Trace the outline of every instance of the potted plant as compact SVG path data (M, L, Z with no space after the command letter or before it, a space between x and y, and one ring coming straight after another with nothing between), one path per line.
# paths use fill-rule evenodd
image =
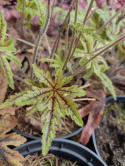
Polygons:
M26 114L28 117L34 113L38 113L40 115L40 119L45 123L42 129L42 151L43 155L47 154L52 141L55 137L55 126L58 126L60 123L60 119L66 116L70 116L73 121L79 126L83 126L82 116L83 117L89 114L88 122L82 133L81 141L84 145L88 142L93 130L96 128L101 119L103 112L105 104L105 95L102 90L96 91L90 88L90 89L83 90L84 86L73 85L72 81L76 75L81 73L87 78L94 73L101 81L104 86L108 89L115 99L116 98L114 89L111 81L104 72L107 68L107 65L105 61L100 55L124 39L125 35L122 36L118 39L112 42L106 40L102 38L103 36L101 33L105 28L120 12L124 10L125 6L124 6L113 16L107 21L103 23L102 27L99 27L99 30L95 28L88 28L87 20L94 14L92 10L92 5L95 4L93 0L90 3L87 11L84 17L83 22L77 22L78 12L78 6L79 2L78 0L74 0L71 5L67 14L60 28L57 36L51 53L50 58L46 58L38 59L38 51L40 43L46 33L49 25L51 12L51 4L49 0L43 4L43 2L34 0L35 1L26 1L28 2L22 1L20 6L22 13L22 20L23 18L23 14L27 16L27 13L23 11L26 4L29 7L33 7L37 9L37 13L40 18L39 23L41 27L33 52L32 65L29 71L30 73L29 77L24 80L14 74L14 78L15 78L21 81L27 85L22 91L9 96L9 98L4 103L0 105L1 112L8 110L3 110L5 107L14 106L25 108L30 107ZM15 56L13 54L15 51L14 43L12 39L5 39L6 31L6 23L2 14L0 13L1 28L0 26L1 33L0 46L1 52L0 56L1 66L8 81L10 87L14 90L14 85L13 74L10 67L9 62L6 60L8 59L21 66L19 59ZM60 39L64 32L65 36L65 49L62 59L58 52ZM74 21L72 25L72 38L69 39L68 33L70 24L70 14L74 6L75 4L75 17ZM80 101L88 101L87 106L86 106L78 111L78 104L83 107L80 103ZM49 62L46 66L48 70L41 69L40 62ZM80 59L81 50L83 50L84 54ZM99 106L98 111L94 111L94 107L95 109ZM93 110L89 109L93 105ZM71 42L69 45L69 40ZM89 108L87 112L85 111ZM87 24L87 28L85 27Z

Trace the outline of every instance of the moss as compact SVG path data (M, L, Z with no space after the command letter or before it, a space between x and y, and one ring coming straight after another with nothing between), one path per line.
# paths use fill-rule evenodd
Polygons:
M111 110L115 110L115 107L112 105L111 105L105 109L103 116L104 119Z
M120 103L119 108L118 112L119 110L119 115L116 119L118 125L123 125L123 129L125 130L125 104L121 104Z
M109 123L113 123L119 125L117 126L122 126L122 127L125 132L125 104L121 103L117 104L118 103L115 103L113 104L106 108L106 109L104 113L103 118L110 118L108 119ZM113 115L113 111L114 112L116 117L113 117L110 113L111 110Z

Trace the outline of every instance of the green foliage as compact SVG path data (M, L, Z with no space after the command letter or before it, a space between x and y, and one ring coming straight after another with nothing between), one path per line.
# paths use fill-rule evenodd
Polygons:
M39 23L42 27L43 26L45 21L46 7L46 3L44 3L40 0L32 0L34 1L29 0L25 0L24 6L24 12L23 9L23 2L24 0L17 0L18 4L17 6L16 4L16 9L20 12L22 13L23 11L23 15L26 21L27 22L23 25L28 26L30 26L31 22L31 18L37 15L40 17Z
M88 22L89 22L88 28L90 26L94 28L97 33L99 29L114 15L115 15L116 11L116 10L108 6L104 6L104 8L102 9L97 9L91 17ZM121 28L125 26L125 22L124 17L122 19L118 19L123 16L122 15L121 13L121 17L119 13L119 16L114 18L110 23L110 24L106 26L106 27L101 34L102 38L105 38L103 39L107 40L107 38L111 40L112 41L113 41L120 37L119 35Z
M84 37L84 33L85 34L92 36L94 39L103 44L105 44L103 39L101 38L102 37L93 32L94 29L93 28L89 28L85 29L84 28L82 23L78 23L73 27L75 27L77 31L82 33Z
M108 6L104 6L103 9L99 9L96 4L96 2L94 2L93 5L94 9L97 9L89 19L86 24L86 29L87 31L85 32L83 28L82 31L84 31L85 34L90 28L91 26L91 31L88 32L92 34L94 30L94 36L96 35L96 31L97 33L101 27L116 13L116 10ZM122 19L120 19L117 17L114 18L110 23L103 31L101 34L101 37L106 40L107 40L107 38L111 40L112 41L116 40L119 36L120 31L121 27L123 27L125 26L124 11L121 15L121 17L119 13L120 18ZM86 11L82 9L83 10L79 9L78 13L78 17L77 24L75 26L82 25L82 22L86 13ZM58 17L58 19L64 19L67 13L68 12L64 10L59 8L60 7L56 7L54 10L55 14L56 13L60 12L61 13ZM74 24L75 10L73 10L70 14L70 20L72 25L74 26ZM90 1L87 1L88 4L90 4Z
M111 80L108 78L104 72L108 69L109 69L109 68L104 58L100 56L98 56L89 63L86 66L86 74L82 77L87 78L88 78L93 74L95 74L101 81L104 86L109 90L112 95L113 95L114 99L116 99L116 97L113 85ZM82 57L81 58L79 62L80 65L82 66L82 65L99 51L100 50L95 48L97 48L97 46L103 47L103 45L98 39L96 43L97 44L95 44L93 36L88 35L84 34L84 38L83 36L80 40L82 45L82 48L80 49L76 49L77 53L74 54L74 56L78 58L78 57Z
M40 18L39 23L42 27L43 26L45 21L46 9L47 8L46 3L44 3L40 0L33 0L35 3L37 7L38 13L37 14Z
M48 58L39 60L42 61L47 62L51 62L53 64L50 64L50 67L59 68L63 69L62 68L64 63L58 55L54 53L55 57L55 59L46 59Z
M114 41L118 35L120 28L123 23L119 25L117 27L119 30L116 31L116 22L118 18L116 18L111 22L112 26L109 25L109 28L108 25L101 35L98 35L97 33L102 26L108 21L111 16L115 14L115 13L114 9L110 10L109 11L109 7L105 6L104 10L98 9L94 12L94 14L90 17L85 26L84 26L82 22L84 18L83 17L83 12L86 12L83 10L78 12L78 19L76 24L74 26L73 23L75 14L75 10L70 13L70 22L72 25L76 30L76 36L78 36L80 32L82 35L82 37L80 39L81 44L78 49L77 47L75 54L74 52L74 57L76 58L80 58L80 59L79 63L81 67L84 64L103 48L104 48L104 45L108 44L111 42L110 40ZM100 79L102 83L110 92L114 97L115 98L116 98L114 88L110 79L106 76L104 72L108 69L108 66L104 58L100 56L96 57L96 58L86 65L86 73L84 76L84 78L88 78L92 75L94 74ZM60 19L64 19L62 18L66 15L66 11L61 10L63 9L56 8L54 13L61 12L63 13L57 18ZM96 9L97 7L96 3L95 2L93 5ZM72 68L71 66L71 69L68 68L71 73L73 73ZM109 40L108 42L107 37L111 39ZM88 1L88 5L90 2L91 1ZM82 19L81 17L82 14Z
M13 54L16 50L14 46L14 42L13 39L5 39L6 33L6 22L1 12L0 13L0 65L4 71L4 73L7 78L9 85L13 90L14 88L13 73L12 74L11 68L8 61L7 60L13 61L15 63L20 66L21 66L21 64L18 58L13 55Z
M125 14L123 13L125 12L121 13L111 21L111 23L107 26L106 31L106 36L112 41L113 41L119 38L120 37L119 33L120 33L122 26L124 29L125 25L125 20L123 16L122 18L122 14ZM104 9L105 16L106 16L108 20L116 13L116 10L115 9L111 9L107 6L105 6ZM118 19L121 18L123 19Z
M67 11L62 9L63 8L55 7L54 9L54 13L57 14L58 12L62 12L61 13L57 18L58 19L64 20L67 14ZM79 9L78 14L78 22L81 22L84 18L86 11L82 10L84 9ZM73 25L75 14L75 10L73 10L72 12L71 10L70 16L70 20L72 25Z
M83 124L82 119L80 116L79 112L77 111L78 105L71 99L69 97L70 96L74 97L72 98L84 96L86 94L84 90L80 89L77 85L73 85L69 87L62 87L67 84L72 80L72 76L68 77L63 77L61 68L57 70L55 76L55 81L52 80L48 71L46 73L42 70L41 70L34 65L33 64L34 73L38 80L39 80L39 84L37 84L33 81L26 79L26 82L31 88L23 92L10 96L10 99L6 100L6 102L1 105L0 109L10 105L15 104L20 106L29 105L33 105L31 109L27 114L28 115L32 114L33 113L37 110L38 110L42 113L41 119L46 121L45 122L45 126L42 130L43 135L42 138L42 150L43 155L46 155L48 151L51 144L53 138L55 138L55 128L54 130L55 125L59 125L60 122L59 117L65 117L66 115L71 117L75 122L77 125L82 126ZM68 97L66 95L69 95Z

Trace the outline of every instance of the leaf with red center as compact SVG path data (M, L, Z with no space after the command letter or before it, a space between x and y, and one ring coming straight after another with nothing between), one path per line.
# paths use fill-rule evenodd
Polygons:
M27 114L28 115L32 114L33 113L38 110L41 112L41 119L46 121L45 122L45 126L42 130L43 135L42 138L42 145L43 155L47 154L53 138L55 138L55 125L59 125L60 121L59 122L59 117L65 117L65 115L69 116L74 120L77 125L82 126L83 122L78 111L77 110L78 106L73 100L66 97L66 93L67 94L73 97L78 97L85 96L86 94L87 93L76 85L74 85L70 87L62 87L71 81L72 77L63 77L62 70L60 69L57 70L55 76L55 81L52 80L49 72L46 72L46 73L42 70L41 70L34 65L33 64L34 73L37 78L38 78L39 82L39 84L33 83L35 82L27 79L26 80L27 84L29 84L31 88L32 89L26 90L28 91L21 92L10 97L10 99L6 100L6 102L1 105L0 108L3 108L9 105L15 104L19 106L21 105L22 106L31 104L33 105L31 109ZM42 87L41 88L41 83L46 86Z
M93 97L97 100L91 102L87 105L79 110L80 114L82 118L86 116L87 115L89 115L88 118L87 124L86 125L82 132L81 139L81 143L84 145L86 145L88 142L92 134L92 133L98 125L102 117L104 109L105 109L105 105L106 99L105 93L101 90L87 90L87 97Z
M15 133L7 134L6 133L16 126L17 122L17 119L15 117L8 114L7 114L3 116L0 116L0 165L3 166L11 165L12 166L20 166L22 165L21 162L23 160L23 156L16 151L12 150L6 146L10 145L15 146L19 146L27 141L26 140L26 139L20 135Z

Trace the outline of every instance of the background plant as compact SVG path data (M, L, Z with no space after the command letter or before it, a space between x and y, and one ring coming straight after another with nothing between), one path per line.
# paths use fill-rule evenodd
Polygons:
M23 17L24 17L26 22L22 25L29 27L31 25L31 21L32 17L36 17L34 16L38 15L40 19L39 22L40 25L43 26L45 21L46 9L46 3L42 3L44 2L40 0L32 0L34 1L26 0L17 0L18 4L17 3L16 8L21 14L22 12Z
M67 43L68 44L67 48L70 48L64 52L68 52L67 57L65 62L60 55L56 54L54 59L42 59L42 61L48 62L52 62L51 65L53 67L60 67L64 69L69 70L73 75L77 73L75 72L79 65L84 67L84 71L82 70L80 71L84 73L83 78L86 78L85 79L90 77L94 74L99 78L102 83L110 92L114 97L115 99L115 93L114 88L111 81L104 72L109 69L109 68L105 60L101 55L103 51L100 50L105 50L104 52L107 51L111 42L119 38L120 37L119 32L120 32L120 28L124 26L124 22L122 18L117 26L116 22L118 21L117 17L120 12L119 10L116 14L114 9L110 10L108 6L104 6L104 10L98 9L96 3L93 3L94 8L92 12L86 17L84 17L84 21L83 22L87 24L83 24L81 20L84 12L86 11L80 10L76 12L76 10L71 12L70 15L70 22L68 23L72 30L72 32L75 28L75 34L70 41L71 41L71 44ZM62 12L63 14L59 16L58 20L59 19L63 19L66 15L66 12L59 8L55 8L55 12ZM76 61L76 57L78 59L76 64L74 66L73 64L74 58ZM77 39L76 44L73 48L73 45L73 44L76 38ZM120 10L124 12L124 5ZM80 40L80 43L77 49L77 44L79 43ZM99 55L95 57L96 58L92 58L97 54ZM73 20L74 16L75 18L74 23ZM111 24L108 26L107 22ZM101 52L100 55L97 53ZM104 15L108 15L107 17ZM66 36L66 40L68 39ZM109 13L111 14L106 14ZM113 28L108 28L111 27ZM93 59L92 61L90 60Z
M16 50L14 46L14 40L12 39L6 39L6 22L1 12L0 13L0 65L4 71L4 74L7 78L9 85L13 90L14 88L13 73L12 74L11 68L9 64L8 60L10 60L17 64L17 65L21 66L21 64L18 58L13 55L13 54Z

